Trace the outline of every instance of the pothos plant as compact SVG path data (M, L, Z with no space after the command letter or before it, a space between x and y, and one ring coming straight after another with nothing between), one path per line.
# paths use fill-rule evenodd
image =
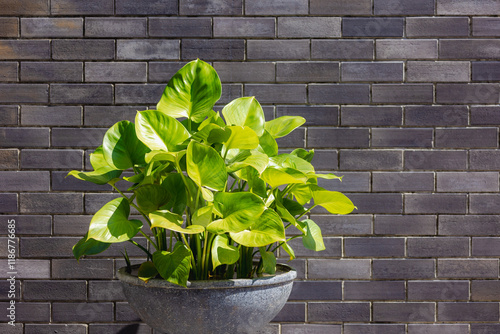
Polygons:
M274 274L276 266L275 252L280 246L293 260L295 256L289 240L301 237L305 248L317 251L325 249L320 228L306 216L314 207L321 206L333 214L348 214L355 208L352 202L340 192L326 190L318 185L317 178L342 179L332 174L316 174L311 161L315 152L299 148L289 153L279 153L276 139L287 135L306 121L300 116L284 116L266 122L261 105L254 97L244 97L233 100L222 109L222 116L212 109L221 96L221 81L212 66L198 59L189 63L179 70L168 83L155 110L138 111L134 123L124 120L115 124L105 133L102 144L89 157L94 170L89 172L71 171L68 175L98 184L110 184L121 196L105 204L91 219L88 232L73 248L75 258L104 252L112 243L129 242L143 250L148 260L139 267L138 276L145 281L158 276L178 285L186 286L188 280L198 280L253 277L265 273ZM132 207L137 210L152 232L144 233L142 220L128 218ZM147 239L150 246L143 246L132 239L139 234ZM122 180L129 182L130 188L117 187L116 183ZM295 230L291 237L285 236L288 229Z

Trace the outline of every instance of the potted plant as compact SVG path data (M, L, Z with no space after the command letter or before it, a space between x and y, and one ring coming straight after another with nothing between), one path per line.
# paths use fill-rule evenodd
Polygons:
M319 252L325 248L320 229L307 215L317 205L334 214L349 214L355 207L345 195L318 186L317 178L342 179L332 174L316 174L311 162L314 152L301 149L279 154L276 139L285 136L305 122L304 117L284 116L266 122L260 103L253 97L238 98L226 105L221 114L212 110L221 95L221 82L216 72L208 63L198 60L186 64L171 78L155 110L138 111L134 123L124 120L113 125L104 135L103 142L89 157L94 170L89 172L71 171L68 175L98 184L109 184L122 196L107 203L92 217L87 234L72 248L75 258L104 252L112 243L129 242L142 249L147 260L139 266L131 266L126 254L127 267L119 270L118 274L129 302L143 320L158 330L170 333L251 333L271 321L287 301L296 273L290 267L276 263L276 250L281 247L292 260L295 256L289 240L302 237L303 247ZM139 212L151 233L143 231L143 221L129 218L131 207ZM146 247L133 240L136 235L141 235L148 240ZM118 187L116 183L123 180L128 182L129 188ZM295 230L291 237L286 237L286 230Z

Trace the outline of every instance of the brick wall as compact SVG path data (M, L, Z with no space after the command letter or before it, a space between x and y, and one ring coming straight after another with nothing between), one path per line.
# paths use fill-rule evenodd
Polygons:
M75 261L70 250L104 200L115 197L110 188L63 178L69 170L89 168L88 153L101 142L105 129L120 119L133 119L136 110L154 106L170 76L188 61L198 57L213 64L224 83L221 105L241 96L255 95L265 107L267 116L305 115L307 124L279 143L284 148L303 147L316 150L315 164L318 170L344 175L344 181L327 186L348 193L358 207L357 213L340 218L317 211L311 216L322 226L328 250L315 254L295 246L299 258L292 263L300 273L290 300L266 333L307 334L491 334L500 332L500 292L499 269L500 243L499 147L500 41L500 0L0 0L0 213L0 257L0 332L25 334L54 332L75 334L152 333L128 307L113 274L122 264L122 246L112 247L103 255ZM7 278L7 221L16 220L16 327L5 325L9 285ZM132 257L142 256L135 249L127 248Z

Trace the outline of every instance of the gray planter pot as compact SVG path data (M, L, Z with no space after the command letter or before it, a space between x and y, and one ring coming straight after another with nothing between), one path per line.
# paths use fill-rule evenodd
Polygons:
M282 309L290 294L296 271L289 266L278 264L276 275L251 279L238 279L188 282L188 288L181 287L160 279L153 279L145 283L132 274L127 273L125 268L119 269L117 275L122 283L124 293L130 305L145 323L159 331L168 334L223 334L254 333L268 324ZM136 270L139 266L133 266Z

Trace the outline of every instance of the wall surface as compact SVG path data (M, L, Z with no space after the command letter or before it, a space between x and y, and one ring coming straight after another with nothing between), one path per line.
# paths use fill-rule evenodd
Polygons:
M0 214L0 323L1 333L69 333L74 334L153 333L129 308L114 277L114 270L123 264L120 245L102 254L75 262L70 249L85 232L91 216L105 200L117 196L108 188L64 178L69 170L89 168L88 153L101 142L105 129L120 119L133 119L136 111L155 105L171 75L186 62L198 58L212 63L223 81L222 105L237 97L254 95L264 106L268 118L286 115L305 115L308 123L280 143L281 147L314 149L317 170L344 175L343 182L327 183L328 188L346 192L359 209L350 216L332 216L318 210L311 216L323 229L327 250L315 255L296 245L298 278L289 302L265 334L487 334L500 333L500 289L499 272L500 238L499 151L500 87L500 0L35 0L0 0ZM16 327L6 324L10 301L15 301ZM8 249L16 249L15 266L9 270ZM15 273L15 298L9 297L11 271ZM15 235L8 236L8 224L15 225ZM128 247L131 257L142 255Z

